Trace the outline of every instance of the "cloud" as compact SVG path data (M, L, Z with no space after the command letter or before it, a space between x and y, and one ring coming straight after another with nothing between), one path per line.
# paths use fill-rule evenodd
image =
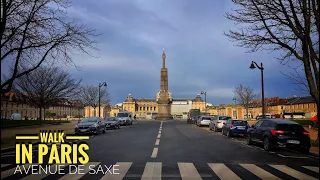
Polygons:
M130 92L135 97L143 97L154 98L159 89L162 47L167 55L166 63L169 73L169 89L175 98L194 98L200 91L206 91L208 102L215 104L224 103L232 103L233 91L234 87L240 84L254 88L256 92L261 92L261 79L259 70L250 70L249 67L252 60L264 64L265 86L266 96L290 96L298 93L295 89L279 71L287 72L288 68L275 59L279 54L266 52L246 53L247 49L237 47L224 36L223 32L234 28L234 24L225 18L224 14L232 9L232 2L221 0L214 1L210 0L197 1L191 0L160 0L156 1L136 0L107 0L95 1L73 0L72 7L67 10L70 18L83 23L103 34L97 38L99 51L94 52L95 58L75 53L73 60L82 70L78 71L73 68L68 67L69 71L77 78L82 78L84 83L95 84L107 80L112 98L112 103L121 103Z

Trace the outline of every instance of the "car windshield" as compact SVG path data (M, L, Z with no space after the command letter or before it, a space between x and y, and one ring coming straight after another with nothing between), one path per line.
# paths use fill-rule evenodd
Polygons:
M304 131L304 129L301 125L297 124L278 124L277 127L278 130L291 131Z
M218 120L228 120L232 118L227 116L223 116L218 118L220 119Z
M118 113L117 117L128 117L128 114L126 113Z
M236 120L231 123L234 125L245 125L243 126L248 125L247 121L237 120Z
M209 117L203 117L202 120L211 120L211 118Z
M96 118L85 118L80 121L81 122L83 123L84 122L96 122L99 120Z
M116 119L112 117L110 117L105 120L109 121L116 121Z

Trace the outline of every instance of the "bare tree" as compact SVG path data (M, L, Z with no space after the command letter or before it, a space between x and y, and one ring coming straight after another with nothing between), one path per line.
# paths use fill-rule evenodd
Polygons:
M246 109L246 118L248 118L248 114L250 103L251 101L255 100L258 96L258 94L255 94L253 89L248 87L244 87L244 86L240 84L240 85L235 88L234 92L236 101L239 103L236 103L242 106Z
M40 112L39 117L41 121L42 117L42 110L46 109L59 103L61 99L67 99L71 97L76 93L81 81L73 79L69 73L65 71L58 67L50 66L47 67L41 66L33 71L15 80L14 87L16 90L26 98L27 102L36 107L39 108Z
M319 92L320 87L319 78L319 33L320 29L319 18L319 1L315 0L233 0L231 1L240 8L234 10L234 13L227 13L226 17L240 25L238 31L232 31L232 30L225 34L232 40L239 42L239 46L251 49L251 53L260 49L275 51L279 51L283 53L279 58L282 62L285 60L289 61L298 60L301 64L303 68L310 95L314 98L317 105L317 114L320 115ZM299 77L297 81L301 81Z
M59 60L63 62L75 65L72 60L69 53L73 51L83 52L89 54L87 49L95 49L94 45L95 41L90 38L97 35L94 30L88 28L84 25L68 20L66 10L70 5L68 0L1 0L1 23L0 28L1 46L1 64L2 66L6 65L13 66L13 70L4 81L1 81L1 93L9 92L12 87L14 80L37 69L44 62ZM19 67L23 65L24 68Z
M85 106L89 106L94 108L94 111L98 105L99 99L99 88L98 86L88 85L84 85L81 89L80 97ZM110 104L110 95L107 89L108 88L101 88L100 91L100 98L101 104L105 104L106 105Z

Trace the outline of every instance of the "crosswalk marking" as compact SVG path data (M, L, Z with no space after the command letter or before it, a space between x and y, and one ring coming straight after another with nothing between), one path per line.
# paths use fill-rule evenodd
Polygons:
M209 166L221 180L230 180L228 179L237 180L241 180L241 178L239 177L231 170L225 165L221 163L208 163Z
M1 168L6 167L12 164L1 164Z
M275 180L279 180L281 179L268 172L257 166L253 164L239 164L243 167L249 171L257 176L262 179Z
M283 165L270 165L270 166L291 176L297 179L304 180L306 179L311 180L317 180L317 179L313 177L306 174L300 172L288 167L289 166Z
M50 175L49 173L46 174L45 172L39 173L39 170L37 174L32 174L27 176L21 179L25 180L29 180L42 179ZM50 165L48 172L55 172L55 168L56 169L58 165L54 164L52 165ZM62 168L66 166L67 165L61 165L60 167Z
M157 138L159 139L161 136L161 134L158 134Z
M309 166L301 166L304 168L308 169L317 173L319 173L319 167Z
M193 164L194 163L178 163L179 170L181 175L182 180L202 180L201 176L200 175L197 170Z
M59 179L60 180L77 180L81 178L83 176L90 171L89 166L92 168L93 168L99 164L101 163L98 162L90 162L86 164L80 169L84 169L81 171L81 175L80 173L71 174L64 175L64 176ZM76 171L72 171L72 173L73 173Z
M18 166L14 166L16 167L9 169L5 171L2 171L1 174L1 179L8 177L14 174L15 171ZM23 166L24 166L26 170L28 168L30 168L28 167L32 164L25 164L25 165L21 165L20 167L22 170Z
M120 170L116 172L119 174L112 174L108 173L101 178L100 180L122 180L129 169L131 167L132 163L133 162L118 162L115 167L118 167L116 168Z
M161 180L162 168L162 163L160 162L147 162L147 163L144 170L141 180Z
M177 162L179 169L180 175L172 174L168 175L162 170L163 162L147 162L144 167L143 175L134 174L134 177L142 176L142 180L159 180L163 177L180 177L181 175L182 180L200 180L205 177L199 174L194 164L190 162ZM309 169L304 172L300 172L299 169L291 168L285 165L268 165L277 170L295 178L300 179L306 179L311 180L316 179L312 173L316 173L319 175L319 166L299 166L302 168ZM229 167L222 163L208 163L208 165L217 176L222 180L229 179L236 180L240 180L239 174L235 174L232 169L232 167ZM278 180L278 172L273 173L258 166L254 164L238 164L249 172L261 179L267 179ZM113 172L118 173L113 175L109 172L105 171L106 174L101 179L114 180L119 180L125 177L129 170L132 166L133 162L118 162L114 167L114 171L110 170ZM59 179L64 180L74 180L79 179L86 175L90 175L91 171L88 171L99 165L104 166L102 162L90 162L80 168L83 169L81 174L71 174L75 171L68 172L70 167L71 166L64 165L64 169L68 171ZM43 170L39 173L33 175L29 174L25 174L24 169L29 169L31 164L27 164L23 166L25 167L20 166L22 173L25 177L21 177L25 180L32 179L41 179L50 178L52 174L55 170L56 165L51 165L48 171L51 173L45 174ZM13 175L18 165L12 164L1 164L1 178L6 178ZM6 167L10 168L2 171ZM16 174L22 174L17 171ZM37 165L36 163L31 165ZM10 167L15 166L12 168Z
M159 145L160 139L157 139L155 145Z

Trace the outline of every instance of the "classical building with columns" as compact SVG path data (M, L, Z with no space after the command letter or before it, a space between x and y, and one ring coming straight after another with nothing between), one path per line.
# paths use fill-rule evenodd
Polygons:
M113 107L110 113L110 116L116 116L119 111L128 111L135 115L139 118L142 119L151 119L153 114L154 115L158 114L158 102L157 104L156 98L136 98L129 94L126 98L124 102L123 101L122 106L116 105ZM187 114L188 113L190 109L200 109L201 112L205 112L206 103L201 97L199 93L195 98L172 98L171 110L171 114L176 118L186 118ZM171 97L171 92L170 95Z

